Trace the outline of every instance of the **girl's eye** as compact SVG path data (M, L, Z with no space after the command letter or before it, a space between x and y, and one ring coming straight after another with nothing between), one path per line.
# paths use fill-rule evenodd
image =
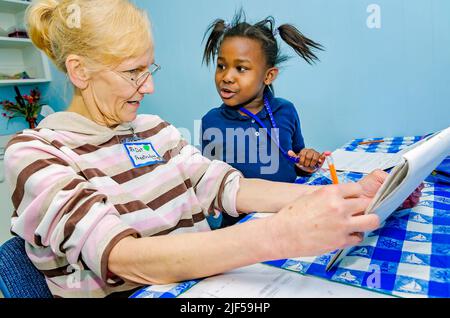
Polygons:
M221 63L217 64L217 69L220 70L224 70L225 69L225 65L223 64L219 64Z
M237 69L239 73L240 71L240 73L244 72L248 70L246 67L238 66Z

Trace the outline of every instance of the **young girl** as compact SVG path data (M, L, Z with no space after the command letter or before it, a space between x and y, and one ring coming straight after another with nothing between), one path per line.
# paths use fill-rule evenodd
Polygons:
M253 25L245 22L245 16L241 10L234 18L230 25L220 18L212 23L205 34L210 33L205 47L203 60L208 65L217 58L215 77L216 88L223 102L221 106L210 111L202 118L202 148L204 156L223 160L242 172L246 178L261 178L274 181L294 182L298 176L314 172L324 161L324 156L313 149L305 148L298 115L295 106L287 100L274 97L272 85L278 74L278 65L288 59L281 54L276 38L278 34L301 57L310 64L318 59L311 49L322 49L321 45L305 37L292 25L284 24L276 28L274 19L269 17ZM216 220L214 226L212 218L210 223L215 228L220 220ZM226 225L237 220L224 220Z

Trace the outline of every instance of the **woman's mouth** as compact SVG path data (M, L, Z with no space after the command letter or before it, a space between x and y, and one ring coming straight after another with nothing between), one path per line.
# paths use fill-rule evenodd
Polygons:
M129 101L126 103L134 107L139 107L140 105L140 101Z
M220 88L220 96L224 99L229 99L233 97L238 93L236 92L226 88L222 88L221 90Z

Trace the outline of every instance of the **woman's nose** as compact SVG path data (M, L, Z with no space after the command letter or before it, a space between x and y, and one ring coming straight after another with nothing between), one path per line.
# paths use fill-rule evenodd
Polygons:
M140 87L138 91L142 94L151 94L154 92L154 88L153 77L150 75Z

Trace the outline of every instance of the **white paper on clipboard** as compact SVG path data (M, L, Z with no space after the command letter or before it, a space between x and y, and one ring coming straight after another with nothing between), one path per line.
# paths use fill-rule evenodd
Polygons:
M340 149L336 149L332 154L336 170L343 171L348 171L364 173L369 173L377 169L385 170L393 167L397 165L402 162L402 155L398 153L373 153L353 151L347 151Z

